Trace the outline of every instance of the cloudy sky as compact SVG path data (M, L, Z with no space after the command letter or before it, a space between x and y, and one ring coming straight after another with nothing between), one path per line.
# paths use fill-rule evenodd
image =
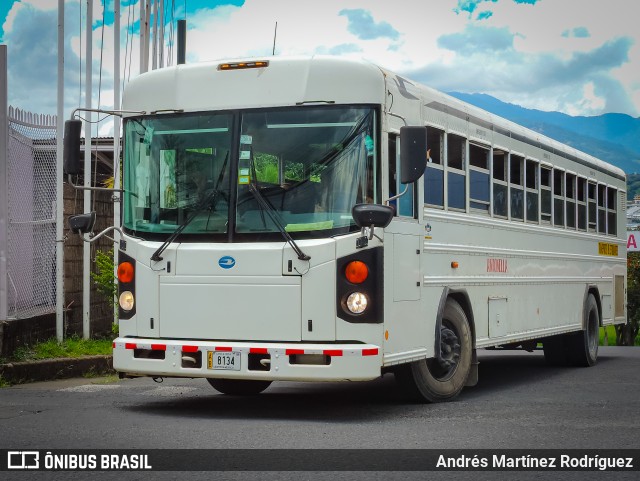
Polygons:
M272 54L275 21L278 21L276 55L303 54L330 54L367 59L439 90L489 94L505 101L528 107L588 116L611 112L640 116L640 0L221 0L164 0L166 23L165 58L171 51L175 64L175 49L170 50L168 36L172 19L188 19L187 62L195 62L244 56L264 57ZM0 35L9 55L9 96L11 105L42 113L56 113L57 0L0 0ZM113 105L113 0L93 0L94 20L93 24L94 104L109 107ZM67 111L83 103L84 68L80 63L85 54L86 0L65 0L65 86ZM121 0L121 65L125 82L139 73L139 0Z

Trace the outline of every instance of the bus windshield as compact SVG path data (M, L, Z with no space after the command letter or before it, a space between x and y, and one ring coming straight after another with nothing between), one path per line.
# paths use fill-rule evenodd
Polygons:
M181 237L212 241L278 239L283 228L296 238L317 238L356 230L350 211L355 203L380 202L376 190L377 180L376 111L367 107L330 107L285 108L255 111L164 115L128 119L125 125L124 211L123 226L142 238L164 239L186 222ZM257 202L255 191L267 202ZM234 133L234 125L240 130Z

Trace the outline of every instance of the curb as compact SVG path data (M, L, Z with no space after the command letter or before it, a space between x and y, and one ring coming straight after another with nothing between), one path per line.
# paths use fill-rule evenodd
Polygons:
M94 356L87 356L76 358L47 359L34 361L9 363L0 365L0 376L6 381L12 384L18 384L28 382L34 382L81 377L89 373L94 374L106 374L113 373L113 363L111 355L98 355Z

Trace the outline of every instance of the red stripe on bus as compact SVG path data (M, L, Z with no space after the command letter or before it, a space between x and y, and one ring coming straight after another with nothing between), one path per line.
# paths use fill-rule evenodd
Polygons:
M128 350L132 349L136 349L137 347L138 346L134 343L125 343L125 349L129 349Z
M341 350L324 350L323 353L325 355L338 357L343 355L343 351Z
M182 352L198 352L198 346L182 346Z
M304 354L304 350L300 349L286 349L285 354L286 355L295 355Z
M370 349L364 349L362 350L362 354L363 356L367 356L378 355L378 348L374 348Z
M232 347L220 346L216 346L215 349L217 351L230 352L233 350Z
M152 344L151 347L152 350L165 351L167 346L162 344Z
M268 354L268 349L266 348L250 348L250 353L255 354Z

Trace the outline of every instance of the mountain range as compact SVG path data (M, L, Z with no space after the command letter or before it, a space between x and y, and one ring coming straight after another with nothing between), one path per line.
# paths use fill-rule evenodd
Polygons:
M526 108L503 102L486 94L472 94L449 92L449 95L519 124L617 166L629 174L640 173L640 118L634 118L628 115L613 113L590 117L572 116L558 112L548 112Z

